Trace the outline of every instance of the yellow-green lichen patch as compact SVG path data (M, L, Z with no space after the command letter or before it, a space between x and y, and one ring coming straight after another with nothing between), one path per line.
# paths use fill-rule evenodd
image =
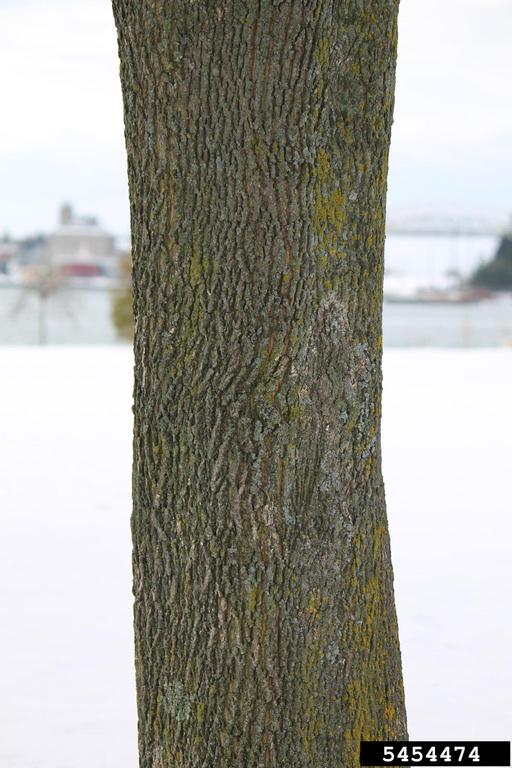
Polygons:
M331 161L326 151L322 148L316 155L313 209L313 228L318 237L320 248L318 258L319 269L324 273L330 261L338 259L339 252L339 237L347 215L347 201L339 186L339 182L333 170Z
M201 253L197 249L193 251L192 256L190 262L190 284L194 287L198 284L201 278L202 272L202 264Z
M302 699L303 711L301 735L304 755L312 762L318 751L318 739L325 730L326 726L325 720L324 693L321 677L321 663L325 654L327 629L323 621L320 621L320 612L326 601L318 594L312 594L309 599L306 608L309 627L306 638L303 658L302 673Z

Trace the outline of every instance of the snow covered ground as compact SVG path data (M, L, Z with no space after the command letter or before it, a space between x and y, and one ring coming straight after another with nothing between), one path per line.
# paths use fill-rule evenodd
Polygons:
M130 444L131 352L123 347L25 349L0 347L0 464L1 468L0 607L3 615L0 639L0 765L4 768L136 768L136 749L131 624L129 507L130 503ZM421 739L510 739L512 700L510 578L512 415L512 350L389 350L385 351L384 459L411 738Z
M512 350L387 350L384 359L383 455L408 708L411 739L505 740L512 736L512 668L509 651L512 647L511 580L512 490Z

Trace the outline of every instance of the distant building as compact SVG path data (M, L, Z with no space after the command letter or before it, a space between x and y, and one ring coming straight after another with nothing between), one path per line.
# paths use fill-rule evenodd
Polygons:
M0 240L0 276L3 282L6 280L10 282L18 280L23 270L30 269L32 265L40 263L44 258L46 251L46 239L44 235L36 235L17 240L11 239L9 235L4 235Z
M18 250L16 258L19 266L23 267L35 264L41 263L44 259L47 248L47 239L45 235L41 234L29 236L17 241Z
M16 257L18 248L16 243L12 241L8 235L4 235L0 240L0 274L8 274L10 267L14 261L15 257Z
M47 237L47 259L52 266L59 267L66 276L73 276L88 277L100 275L113 276L119 274L119 254L115 246L115 240L112 235L100 226L96 218L87 216L76 216L70 204L65 204L60 208L59 227Z

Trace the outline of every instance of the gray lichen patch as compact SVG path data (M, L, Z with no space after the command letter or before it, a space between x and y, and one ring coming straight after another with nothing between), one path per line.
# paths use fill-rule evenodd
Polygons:
M165 711L179 722L188 720L191 714L194 696L189 695L181 681L174 681L169 684L165 691L162 703Z

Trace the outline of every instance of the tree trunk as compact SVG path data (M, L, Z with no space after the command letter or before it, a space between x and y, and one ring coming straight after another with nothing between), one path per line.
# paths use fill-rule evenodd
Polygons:
M380 451L383 250L387 164L393 101L398 0L113 0L121 61L132 220L135 346L133 515L135 623L140 762L142 768L326 768L358 765L359 739L407 738Z

